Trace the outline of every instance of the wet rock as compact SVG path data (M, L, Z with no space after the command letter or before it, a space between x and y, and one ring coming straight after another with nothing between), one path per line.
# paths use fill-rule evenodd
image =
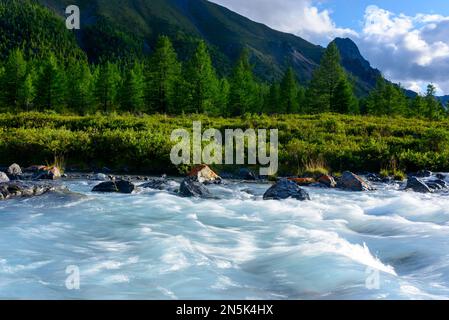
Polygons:
M416 177L412 177L408 179L407 184L405 188L405 190L410 190L421 193L432 193L432 191L428 185L420 179Z
M33 179L38 180L54 180L58 179L62 177L61 171L58 167L54 166L52 167L43 167L38 170L33 177Z
M220 176L218 176L211 168L206 165L198 165L186 176L196 178L198 182L203 183L221 183L222 180Z
M147 188L156 190L165 191L175 192L179 189L178 183L171 179L167 179L166 177L160 177L162 178L157 178L151 179L147 182L139 186L139 187L143 188Z
M296 183L297 185L302 186L308 186L314 183L316 183L316 180L312 178L288 178L288 180Z
M66 191L67 189L62 186L57 186L49 184L44 184L24 183L16 181L12 182L0 183L0 200L4 200L22 197L29 197L38 196L42 195L51 191Z
M441 173L438 173L437 175L436 173L436 177L441 180L445 180L447 177L447 175Z
M15 163L8 167L6 173L12 181L13 180L18 180L23 173L21 167L17 164Z
M264 200L281 200L291 198L296 199L301 201L310 200L309 194L304 190L296 183L292 181L286 179L282 179L266 191L263 197Z
M257 180L256 174L252 171L249 169L245 168L241 168L239 171L238 175L240 179L251 181L253 181Z
M370 191L375 189L369 185L369 183L364 180L359 176L354 174L354 173L347 171L342 174L342 175L337 184L337 187L341 189L352 191Z
M107 181L111 180L106 174L102 173L97 173L90 177L90 180L99 181Z
M10 180L6 173L2 172L0 172L0 183L9 182Z
M335 188L337 185L337 183L333 177L329 175L322 175L318 180L319 183L329 188Z
M422 171L418 171L414 176L418 178L425 178L430 177L434 174L431 171L427 170L420 170Z
M47 167L43 165L33 165L29 167L28 167L24 170L25 172L38 173L38 172L43 170Z
M369 173L366 175L366 179L371 182L379 183L383 181L383 179L378 175L374 173Z
M437 180L434 180L427 182L426 183L429 188L435 191L447 189L448 187L447 183L443 180L439 179L435 179Z
M119 193L130 194L135 190L135 185L128 181L120 180L118 181L111 181L103 182L99 184L92 189L92 192L115 193Z
M210 198L211 194L209 190L201 183L194 177L188 177L183 180L180 186L179 192L181 196L187 197L206 198Z

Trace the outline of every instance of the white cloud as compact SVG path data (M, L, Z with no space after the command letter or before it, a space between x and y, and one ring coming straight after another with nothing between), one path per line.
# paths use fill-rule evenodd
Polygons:
M279 1L267 0L211 0L222 5L251 19L265 24L277 30L299 35L305 39L312 42L324 45L336 37L351 36L351 37L358 36L356 32L350 29L337 27L331 17L331 13L327 10L320 10L317 6L313 6L314 0L283 0Z
M360 47L362 53L373 65L381 70L387 78L400 83L409 89L422 92L427 83L436 83L440 93L449 93L449 81L447 80L449 72L449 16L418 14L414 16L407 16L403 14L396 14L375 6L368 6L365 12L363 29L359 36L354 39Z

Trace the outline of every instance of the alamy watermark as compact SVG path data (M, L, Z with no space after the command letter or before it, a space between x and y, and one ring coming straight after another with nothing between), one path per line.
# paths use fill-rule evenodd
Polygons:
M268 130L264 129L248 129L244 131L241 129L228 129L224 130L224 139L222 132L216 129L208 129L202 132L202 125L200 121L195 121L193 124L193 132L191 137L190 132L184 129L178 129L173 131L171 135L171 141L178 143L171 149L170 159L174 165L208 164L206 165L221 164L231 165L235 164L240 165L246 164L251 165L260 165L259 174L263 176L275 175L278 170L278 129L273 129L269 130L269 141L267 142L268 134ZM247 153L245 153L245 146L246 145ZM247 162L245 164L245 154Z
M68 290L80 290L80 270L78 266L74 265L71 265L66 268L66 274L68 275L65 282L65 285Z
M71 5L67 7L65 12L67 16L66 21L66 28L70 30L79 30L80 28L80 10L78 6L74 5Z

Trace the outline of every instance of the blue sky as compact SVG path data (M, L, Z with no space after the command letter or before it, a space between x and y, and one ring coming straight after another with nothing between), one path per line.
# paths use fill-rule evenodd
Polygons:
M401 0L381 0L377 1L357 0L328 0L326 1L321 1L321 4L317 2L318 7L331 10L331 16L338 26L339 25L357 30L360 30L363 22L363 18L365 10L369 5L374 5L387 10L398 13L403 13L407 15L413 16L419 13L433 14L437 13L442 15L449 16L449 0L411 0L407 1Z
M389 79L415 91L422 92L429 82L437 86L439 94L449 94L449 0L443 0L321 0L211 0L256 21L264 23L275 29L295 34L311 42L325 46L336 37L349 37L356 42L364 56Z

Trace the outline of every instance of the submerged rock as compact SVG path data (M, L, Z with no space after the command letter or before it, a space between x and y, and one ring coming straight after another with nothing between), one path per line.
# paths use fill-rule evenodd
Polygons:
M405 188L405 190L410 190L421 193L432 193L432 191L430 187L424 182L420 179L416 177L412 177L408 179L407 184Z
M92 192L115 193L119 193L130 194L135 190L135 185L128 181L121 180L117 181L111 181L103 182L99 184L92 189Z
M418 171L414 176L420 178L425 178L430 177L434 174L431 171L427 170L420 170L422 171Z
M369 185L369 183L364 180L359 176L354 174L354 173L347 171L343 173L337 184L337 187L341 189L352 191L370 191L375 189Z
M106 174L102 173L97 173L90 177L90 180L99 181L107 181L111 180Z
M66 187L61 186L57 186L50 184L44 184L24 183L16 181L12 182L0 183L0 200L4 200L9 199L21 197L28 197L39 196L52 191L67 191Z
M256 174L252 171L249 169L245 168L241 168L239 171L238 175L240 179L251 181L253 181L257 180Z
M221 183L222 180L221 177L216 174L209 166L205 165L200 165L191 170L192 171L186 176L196 178L198 182L203 183Z
M436 191L440 190L444 190L448 188L448 187L447 183L443 180L439 179L435 179L437 180L434 180L427 182L426 183L429 188Z
M14 163L7 169L6 173L9 177L10 179L15 180L19 179L20 177L23 173L21 168L18 164Z
M166 177L160 177L162 178L157 178L151 179L147 182L139 186L139 187L143 188L147 188L157 190L164 191L175 192L178 190L179 186L175 181L171 179L167 179Z
M9 182L10 180L6 173L2 172L0 172L0 183Z
M197 181L195 177L188 177L183 180L180 186L179 193L181 196L188 197L206 198L210 198L211 194L209 190L201 183Z
M264 200L281 200L291 198L293 198L301 201L310 200L309 194L304 190L300 188L298 184L292 181L286 179L282 179L275 184L266 191L263 197Z

